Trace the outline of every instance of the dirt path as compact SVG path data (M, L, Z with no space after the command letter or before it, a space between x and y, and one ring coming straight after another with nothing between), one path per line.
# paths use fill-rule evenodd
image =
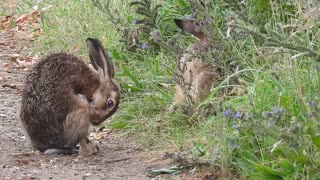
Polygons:
M99 155L88 157L79 157L76 155L67 156L63 155L44 155L38 152L33 152L23 133L20 123L19 115L21 91L25 76L30 70L30 66L32 59L28 54L31 42L24 36L19 35L15 30L0 31L0 166L0 179L140 179L148 179L144 172L150 167L150 161L146 162L146 152L135 143L134 139L123 135L118 132L101 131L92 133L94 135L98 135L95 140L99 142L101 150ZM154 168L156 163L152 162ZM4 2L0 6L5 6Z

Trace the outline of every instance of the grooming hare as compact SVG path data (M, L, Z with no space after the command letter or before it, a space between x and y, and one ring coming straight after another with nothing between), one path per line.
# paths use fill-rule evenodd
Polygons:
M27 76L22 98L22 103L20 116L23 126L27 133L33 147L45 153L52 153L71 154L78 144L80 144L79 155L86 156L98 153L99 149L98 145L88 140L88 129L90 124L99 125L116 112L119 104L120 96L120 91L118 86L114 80L114 68L111 59L104 49L99 40L88 38L86 42L88 49L91 62L94 68L90 68L80 59L73 55L64 53L51 54L43 59L32 69L31 73Z
M176 85L176 91L173 104L170 106L169 110L170 112L175 111L176 108L186 103L187 99L192 101L190 103L196 103L205 100L210 92L212 86L216 83L221 82L222 78L222 74L220 69L212 64L206 63L201 55L201 54L213 51L213 47L208 43L208 37L205 33L198 30L197 25L193 20L185 20L175 19L174 21L177 26L184 32L191 34L198 38L198 40L195 44L191 44L187 49L186 53L182 56L179 62L179 65L182 70L182 82Z

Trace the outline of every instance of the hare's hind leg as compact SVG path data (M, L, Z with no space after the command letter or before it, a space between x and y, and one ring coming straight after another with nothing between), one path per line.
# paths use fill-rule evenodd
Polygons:
M52 149L48 149L43 152L43 153L48 155L49 154L57 154L70 155L74 153L75 152L71 149L64 149L50 148Z
M97 154L99 151L99 147L95 143L88 141L90 140L86 137L88 136L88 131L90 123L90 119L89 118L90 114L89 112L89 108L82 108L68 114L64 125L65 135L66 138L68 143L68 146L73 147L75 147L79 142L80 144L79 155L84 156L88 156L93 154Z

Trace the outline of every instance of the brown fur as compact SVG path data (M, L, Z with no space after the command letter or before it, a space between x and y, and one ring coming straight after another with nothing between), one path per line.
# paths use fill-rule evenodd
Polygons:
M208 44L207 37L204 33L196 29L197 24L191 20L183 20L175 19L176 25L184 31L195 36L199 39L198 42L189 46L186 53L182 57L180 60L180 67L185 67L183 74L183 84L188 87L182 87L180 84L176 86L176 91L173 103L169 109L169 111L173 111L179 106L186 102L187 96L191 98L189 99L194 103L205 100L210 92L212 86L217 82L221 81L222 77L220 70L215 66L211 64L207 63L202 59L199 56L200 53L207 52L212 49L210 44Z
M99 149L92 143L87 141L88 129L90 124L98 125L113 114L117 109L120 97L119 87L109 75L108 70L107 63L104 63L105 75L92 70L80 59L73 55L64 53L52 54L44 58L35 66L27 77L23 91L22 102L20 117L24 127L29 137L33 147L43 152L52 149L60 149L68 151L72 151L79 142L80 144L80 155L90 155L96 153ZM104 51L103 49L98 40L93 39L89 39L88 43L98 44L102 49L90 49L93 51ZM114 106L108 108L106 104L109 98L114 102ZM96 57L102 62L112 60L104 57ZM95 151L91 147L96 147ZM93 62L98 60L91 59Z

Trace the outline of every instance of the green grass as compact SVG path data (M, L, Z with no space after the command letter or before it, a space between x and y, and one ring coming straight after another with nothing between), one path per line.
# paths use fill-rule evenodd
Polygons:
M17 2L19 2L16 0L12 0L14 1L4 1L0 2L0 17L13 15L14 14L20 14L24 12L26 7L30 8L30 3L22 3L18 4ZM16 5L18 6L15 6Z
M60 51L70 51L76 46L81 46L80 51L74 53L88 60L84 41L88 37L96 37L102 40L109 53L113 56L116 72L116 79L121 85L123 94L119 110L106 125L135 135L142 144L151 148L160 148L165 151L166 147L176 147L176 151L187 151L196 159L207 160L220 167L223 177L242 177L252 179L319 179L320 157L320 110L320 66L318 62L320 58L320 20L316 12L319 5L312 6L307 3L294 1L290 4L285 1L271 3L257 3L249 0L240 5L226 0L209 1L204 10L197 1L175 0L166 1L155 0L150 8L138 12L126 1L111 1L108 9L101 10L93 5L91 1L73 1L54 0L41 2L38 7L54 6L41 14L43 33L36 43L35 53L45 54ZM215 36L215 42L222 50L221 59L231 59L240 66L240 70L232 75L246 81L246 85L237 85L246 92L240 96L220 97L213 96L218 88L227 85L229 77L213 91L211 96L200 106L194 121L181 113L171 114L166 111L173 99L174 89L173 72L177 58L182 49L194 39L188 36L183 36L171 21L176 17L187 17L190 13L190 3L197 15L197 19L213 19L207 31ZM156 28L161 36L161 44L153 43L156 37L148 35L152 28ZM202 117L202 107L212 107L216 114ZM132 20L144 18L152 24L133 25ZM140 12L153 13L157 10L158 16L146 17ZM141 34L136 34L142 26L147 30ZM141 46L143 42L148 43L148 49L142 49ZM158 2L162 4L162 8L154 10ZM234 118L237 112L242 115L238 118ZM227 109L232 113L226 116ZM214 165L211 172L217 170ZM230 32L227 39L226 32Z

